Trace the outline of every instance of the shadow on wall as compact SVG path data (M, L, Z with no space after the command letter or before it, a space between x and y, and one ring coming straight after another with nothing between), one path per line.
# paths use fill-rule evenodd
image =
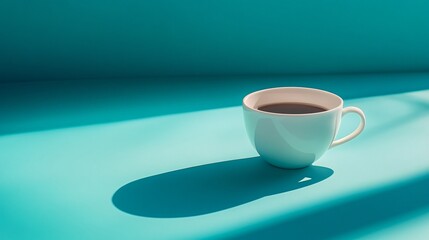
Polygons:
M266 196L283 193L312 185L324 180L333 174L333 170L324 167L312 166L297 170L287 170L274 167L268 164L259 157L251 158L220 162L178 170L144 178L128 183L115 192L112 198L113 204L119 209L127 213L140 216L162 218L186 217L211 213L227 209L253 201Z
M429 73L416 74L386 74L364 75L281 76L226 77L198 78L199 77L188 78L116 80L66 81L40 82L18 82L0 83L0 111L2 115L0 122L0 135L61 128L113 122L186 112L235 106L239 106L243 97L250 92L264 88L284 86L298 86L313 87L327 90L338 94L346 99L375 96L410 91L429 89Z
M359 196L354 196L350 199L337 204L319 209L293 218L285 219L272 225L259 229L252 230L240 236L233 237L235 239L279 239L285 236L294 239L331 239L349 234L359 230L379 224L429 207L429 194L427 194L427 188L429 185L429 173L406 182L376 190L375 192L363 193Z

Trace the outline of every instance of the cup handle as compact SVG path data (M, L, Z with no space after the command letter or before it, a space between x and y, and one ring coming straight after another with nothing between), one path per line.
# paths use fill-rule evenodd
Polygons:
M351 140L360 134L363 130L366 124L366 119L364 114L362 110L356 107L347 107L342 110L342 116L343 116L348 113L353 112L358 114L361 120L359 126L350 134L340 139L336 140L333 141L330 147L331 148L339 145L349 141Z

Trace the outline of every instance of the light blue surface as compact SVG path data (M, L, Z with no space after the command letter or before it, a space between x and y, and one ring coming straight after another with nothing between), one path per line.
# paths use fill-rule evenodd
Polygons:
M421 239L427 231L423 226L428 220L429 128L429 90L417 92L347 100L344 105L361 107L367 115L367 128L359 137L348 143L328 151L315 165L333 171L322 180L293 190L288 186L283 186L291 191L253 193L252 189L262 190L264 186L247 186L245 181L233 181L235 174L238 180L250 178L255 172L268 189L283 189L271 178L258 172L260 162L246 135L240 106L191 112L94 125L0 136L0 239L174 239L263 236L362 237L408 236L415 233L415 239ZM197 204L207 212L200 215L184 202L175 202L173 210L182 213L182 217L174 217L160 208L168 200L164 199L151 211L159 216L146 216L144 211L134 215L120 210L113 197L120 189L138 179L160 196L172 196L171 201L182 193L191 203ZM339 135L345 135L356 127L358 120L351 115L344 118ZM214 192L222 194L224 206L214 202L197 202L201 198ZM146 179L156 175L165 188L159 190ZM205 181L185 181L194 177L188 173L206 175ZM285 183L296 186L311 179L300 178ZM251 198L229 193L240 190L241 186ZM260 165L265 173L280 171ZM144 205L145 188L135 194L143 194L142 200ZM240 162L239 168L228 167L234 165L236 160ZM220 172L206 172L215 168ZM294 230L287 226L300 226ZM286 177L294 173L284 172Z

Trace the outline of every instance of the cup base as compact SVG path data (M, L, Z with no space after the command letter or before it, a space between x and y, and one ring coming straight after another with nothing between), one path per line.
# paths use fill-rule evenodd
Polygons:
M275 167L285 169L294 170L303 169L308 167L312 165L313 162L309 163L301 164L294 164L286 163L282 161L275 161L267 159L262 157L263 160L269 164Z

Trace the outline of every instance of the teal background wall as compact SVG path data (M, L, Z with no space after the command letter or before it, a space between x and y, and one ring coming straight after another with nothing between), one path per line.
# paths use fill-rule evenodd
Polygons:
M341 73L372 72L421 71L429 70L429 2L424 0L393 1L369 0L328 0L324 1L308 0L297 1L285 0L252 1L230 0L203 1L199 0L128 0L124 1L104 0L81 1L77 0L47 0L43 1L1 0L0 5L0 81L16 81L109 78L139 78L148 76L290 74Z

